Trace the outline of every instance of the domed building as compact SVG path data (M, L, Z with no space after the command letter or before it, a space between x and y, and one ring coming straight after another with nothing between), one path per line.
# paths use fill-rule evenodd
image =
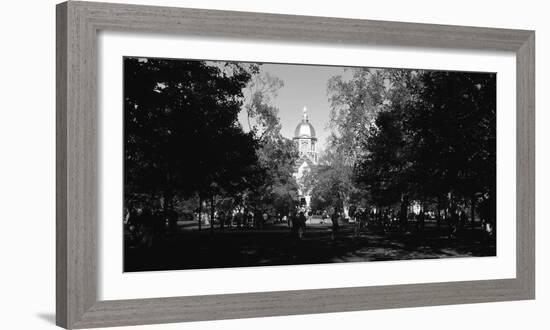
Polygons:
M293 174L299 186L300 201L302 205L308 208L310 207L311 195L311 191L308 191L304 185L303 178L305 174L314 170L318 160L317 144L317 140L314 127L309 121L306 107L303 108L303 117L300 123L297 125L293 139L297 146L299 151L299 159L296 163Z

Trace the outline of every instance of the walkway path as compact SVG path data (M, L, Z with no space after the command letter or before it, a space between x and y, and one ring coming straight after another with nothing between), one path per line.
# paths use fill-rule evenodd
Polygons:
M430 228L423 235L407 233L385 233L367 229L357 234L352 224L342 225L340 234L332 241L331 236L331 222L322 224L308 224L304 239L299 241L293 238L285 224L272 225L259 230L235 229L221 231L217 229L212 233L207 229L200 232L195 230L181 231L177 234L159 239L152 249L133 247L127 247L125 253L125 271L164 270L250 266L283 265L341 262L419 259L482 256L494 256L496 251L495 243L484 240L480 230L470 230L453 239L448 239L444 231Z

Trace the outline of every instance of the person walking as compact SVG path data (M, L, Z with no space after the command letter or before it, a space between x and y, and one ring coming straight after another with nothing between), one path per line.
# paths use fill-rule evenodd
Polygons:
M305 217L302 211L298 214L294 214L291 218L292 223L291 232L293 237L298 240L301 240L303 236L303 228L302 223L306 224L305 223Z
M332 240L335 240L339 230L339 222L338 224L339 218L339 212L335 210L332 215L331 217L332 225L332 234L331 236Z
M298 217L299 226L298 231L299 235L299 239L301 240L305 231L306 221L306 217L304 212L300 212L299 219Z

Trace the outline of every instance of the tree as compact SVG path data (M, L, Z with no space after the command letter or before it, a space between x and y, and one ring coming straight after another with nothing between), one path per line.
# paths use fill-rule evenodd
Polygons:
M380 69L354 68L345 70L343 75L335 76L330 79L327 84L327 91L331 108L329 126L331 133L329 140L329 145L344 158L347 164L353 165L358 155L362 153L361 138L370 127L376 118L377 113L384 107L384 102L387 92L387 85L388 71Z
M496 75L486 73L448 72L432 71L422 74L422 84L418 91L419 95L417 99L409 104L404 121L410 136L413 147L410 157L419 193L425 197L450 198L449 203L470 204L470 219L474 221L476 204L484 200L493 200L496 192Z
M345 76L333 77L329 82L329 98L331 102L331 124L332 134L329 140L329 148L354 169L352 186L364 192L359 198L365 198L378 207L399 207L402 221L406 220L407 206L411 200L420 200L422 204L434 202L441 206L454 208L470 205L470 219L474 219L476 204L483 206L483 216L490 217L487 205L494 205L496 164L495 152L496 106L496 83L494 74L390 69L354 69Z
M332 155L332 162L339 175L342 185L347 196L344 200L351 204L363 204L368 197L375 204L385 204L394 203L396 191L402 189L394 184L399 180L389 180L392 176L388 170L395 172L401 171L403 166L396 163L401 146L400 124L395 121L398 114L392 117L387 113L391 109L402 109L412 97L411 91L417 84L417 70L379 69L355 68L343 73L347 75L336 76L330 79L328 85L329 98L331 105L330 127L332 131L329 141L328 149ZM371 155L371 148L377 148L380 144L379 150L388 154L395 153L393 163L385 163L383 158L376 155ZM368 168L361 165L369 163ZM375 162L380 168L373 167ZM407 200L403 195L399 199ZM376 133L380 136L373 137Z
M352 180L353 167L349 165L341 158L339 153L328 147L319 159L319 164L314 170L307 173L303 178L303 184L307 191L311 191L312 200L311 207L314 212L321 211L332 208L343 211L345 216L349 216L349 212L352 201L351 197L358 192Z
M354 168L354 180L364 188L370 191L373 204L379 207L385 207L393 205L401 201L403 192L407 191L407 183L406 172L407 161L404 157L404 148L405 146L403 132L399 114L395 111L386 111L379 113L374 126L371 128L370 133L363 143L364 149L369 151L359 159Z
M496 122L495 109L495 78L493 74L421 71L409 76L411 80L396 91L376 119L368 134L362 139L364 151L355 166L355 181L370 191L373 201L380 206L390 206L400 201L401 216L406 210L406 204L412 199L437 203L438 208L442 206L450 207L450 213L456 212L459 205L470 205L470 219L474 219L476 204L485 199L491 200L495 190L495 135ZM403 80L399 78L392 85Z
M270 104L272 100L277 97L278 90L284 86L284 82L279 78L270 74L269 72L262 72L254 75L245 90L245 101L244 108L246 112L249 130L254 130L261 141L266 134L276 138L280 132L281 127L278 115L278 109Z
M266 72L256 75L247 88L247 100L244 108L247 113L249 128L255 135L259 146L256 151L258 161L254 183L247 195L248 204L255 209L276 213L285 214L295 208L298 194L298 186L292 174L295 163L298 157L298 152L293 141L282 136L280 120L278 116L278 109L271 104L271 100L277 96L277 91L285 84L280 79Z
M238 123L237 116L243 103L242 90L257 71L256 67L230 63L221 67L201 61L185 61L160 59L124 58L124 79L125 197L128 202L141 193L151 197L162 197L165 208L172 208L175 194L185 197L199 196L199 208L202 208L202 197L211 197L221 192L244 188L246 175L256 164L256 141L252 133L245 133Z

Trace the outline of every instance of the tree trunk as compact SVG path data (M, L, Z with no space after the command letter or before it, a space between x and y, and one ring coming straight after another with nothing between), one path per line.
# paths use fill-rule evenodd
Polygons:
M200 232L202 228L201 222L202 208L202 199L199 193L199 207L198 212L199 210L198 221L198 228Z
M342 200L343 214L345 219L349 218L349 202L345 195L342 196Z
M408 204L409 204L407 195L403 195L402 198L400 208L400 219L399 219L402 229L406 230L408 226L408 216L407 212L408 208Z
M214 202L214 196L212 193L210 200L211 211L210 214L210 231L213 232L214 226L214 215L215 211Z
M437 207L437 214L436 218L437 228L440 228L441 222L441 200L438 196Z
M471 200L471 211L470 209L471 215L471 227L474 227L475 219L475 197L476 196L472 195Z

